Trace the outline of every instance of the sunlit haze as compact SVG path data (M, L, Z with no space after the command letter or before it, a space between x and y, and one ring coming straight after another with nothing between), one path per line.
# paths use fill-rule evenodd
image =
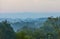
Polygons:
M46 17L52 16L57 17L55 16L60 16L59 13L60 15L60 0L0 0L0 18L33 18Z
M60 11L60 0L0 0L0 12L47 12L54 11L52 12Z

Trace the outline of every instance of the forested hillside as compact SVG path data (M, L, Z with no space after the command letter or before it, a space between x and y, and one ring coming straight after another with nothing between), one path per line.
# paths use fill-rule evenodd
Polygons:
M15 39L15 33L13 29L10 24L6 21L4 21L0 23L0 39Z
M52 18L54 17L48 17L48 18L43 24L41 27L36 29L37 28L30 29L32 28L24 27L22 30L22 31L16 33L17 35L17 39L60 39L60 17Z
M26 22L23 21L19 23L19 22L16 22L15 25L18 25L18 23L20 24L19 26L22 26L23 25L22 29L21 27L19 27L20 29L18 29L18 31L16 33L15 30L13 30L14 29L14 27L12 27L11 23L6 20L5 21L0 22L0 39L60 39L60 17L56 17L55 19L54 17L48 17L46 20L44 20L44 22L41 21L39 18L40 21L36 20L36 21L31 20L30 21L28 20L28 21L25 21ZM35 26L34 22L37 23ZM42 25L39 25L39 24L41 24L41 22L42 22ZM14 26L18 28L18 26ZM21 24L22 23L22 24ZM37 24L38 24L38 25ZM39 26L39 27L38 26Z

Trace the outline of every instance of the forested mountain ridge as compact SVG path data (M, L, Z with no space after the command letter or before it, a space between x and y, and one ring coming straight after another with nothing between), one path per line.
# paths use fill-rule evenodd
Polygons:
M22 19L16 18L18 19L6 18L2 18L1 20L0 18L0 22L6 20L9 22L15 31L22 30L20 29L26 26L28 26L30 28L39 28L43 23L43 22L47 20L47 18L39 18L31 19L33 18Z
M7 20L0 22L0 39L60 39L60 17L55 17L57 18L52 17L48 17L45 21L45 18L44 21L39 20L41 19L37 20L31 20L30 22L30 19L26 21L14 22L12 23ZM16 29L15 27L17 27L18 28L17 25L19 24L19 29L18 29L17 29L16 33L14 29L13 31L14 27ZM38 23L36 25L33 23ZM15 26L12 26L12 24L15 25ZM42 25L39 24L43 23L42 24ZM39 27L37 27L38 24ZM23 28L22 26L23 24ZM22 27L22 28L21 29L21 27Z
M22 39L60 39L60 17L53 18L53 17L48 17L48 19L45 21L41 27L36 29L36 28L32 31L31 28L29 30L28 27L22 29L23 30L17 33L17 36L18 36L18 34L20 34L20 37L17 37ZM22 35L24 35L22 36ZM23 38L22 38L23 37Z

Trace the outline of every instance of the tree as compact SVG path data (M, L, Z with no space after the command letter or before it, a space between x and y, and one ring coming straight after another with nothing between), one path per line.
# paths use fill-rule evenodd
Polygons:
M60 39L60 26L59 28L60 24L60 18L58 17L55 18L49 17L44 24L43 28L44 27L43 29L49 31L47 32L52 32L51 35L53 33L57 33L58 36L57 39ZM55 35L56 35L57 34L55 34ZM55 38L56 38L56 37L55 36Z
M15 33L13 29L10 24L6 21L4 21L0 23L0 39L15 39Z
M16 39L32 39L32 36L28 35L29 34L24 31L19 31L21 32L17 32L16 35Z

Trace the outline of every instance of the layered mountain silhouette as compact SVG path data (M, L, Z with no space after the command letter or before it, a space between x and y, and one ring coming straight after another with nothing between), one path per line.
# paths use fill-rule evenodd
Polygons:
M47 18L37 18L33 19L31 18L23 19L17 18L19 19L7 18L2 18L1 17L0 22L6 20L9 22L15 31L19 31L23 28L25 27L32 28L37 28L41 27L44 22L45 22Z

